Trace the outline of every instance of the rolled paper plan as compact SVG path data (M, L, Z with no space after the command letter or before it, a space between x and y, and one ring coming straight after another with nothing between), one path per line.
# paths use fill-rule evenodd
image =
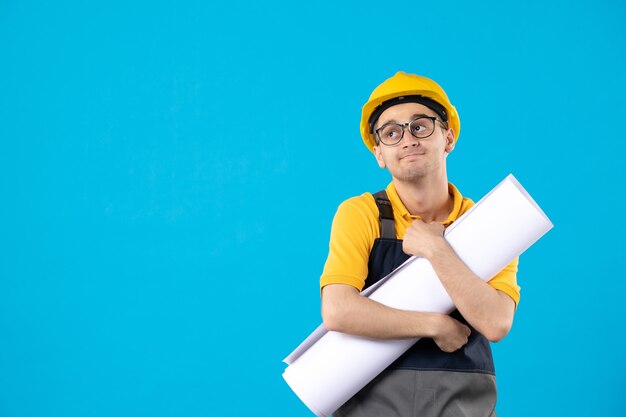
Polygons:
M322 324L283 361L289 365L283 374L285 381L310 410L319 417L328 417L411 347L418 339L384 340L361 337L327 330ZM553 227L552 223L522 186L513 176L509 175L467 212L446 229L445 237L456 253L471 270L484 281L488 281ZM424 258L412 257L401 266L361 294L393 308L447 314L454 310L454 305L434 271L429 261Z

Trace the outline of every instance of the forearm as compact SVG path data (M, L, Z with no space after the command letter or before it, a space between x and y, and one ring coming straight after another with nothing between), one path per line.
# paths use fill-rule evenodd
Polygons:
M451 298L455 306L467 321L476 329L491 341L501 340L511 328L515 304L509 296L497 290L481 279L468 268L443 238L440 244L434 246L432 252L427 256L440 280Z
M395 339L421 337L432 337L437 333L442 318L440 314L409 311L394 309L362 296L352 287L340 284L335 284L324 287L322 298L322 314L325 326L330 330L366 337L385 339Z

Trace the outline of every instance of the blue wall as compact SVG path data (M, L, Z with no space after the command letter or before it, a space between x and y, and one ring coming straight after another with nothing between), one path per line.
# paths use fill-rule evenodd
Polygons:
M498 413L503 416L622 416L626 409L622 380L626 367L621 296L626 288L620 266L623 248L624 112L626 108L626 6L620 1L499 2L344 2L269 2L54 2L2 1L0 10L0 417L77 416L207 416L211 415L312 416L282 380L282 359L320 322L318 281L326 254L330 224L336 206L346 197L383 188L389 180L361 143L358 128L361 107L374 87L400 69L436 78L458 109L464 126L457 148L448 160L450 180L476 201L510 172L517 176L553 220L555 228L522 256L519 277L523 296L511 335L494 347L500 394Z

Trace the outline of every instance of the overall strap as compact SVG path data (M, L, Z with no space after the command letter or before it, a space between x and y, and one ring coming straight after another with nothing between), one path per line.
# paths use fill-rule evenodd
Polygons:
M374 198L379 211L380 230L381 238L390 239L396 239L395 225L392 207L385 190L382 190L372 195Z

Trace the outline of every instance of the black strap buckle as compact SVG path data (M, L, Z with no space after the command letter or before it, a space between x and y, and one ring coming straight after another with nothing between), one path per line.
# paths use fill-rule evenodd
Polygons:
M395 224L392 207L385 190L382 190L372 195L374 198L379 211L379 220L380 224L381 238L392 239L396 239Z

